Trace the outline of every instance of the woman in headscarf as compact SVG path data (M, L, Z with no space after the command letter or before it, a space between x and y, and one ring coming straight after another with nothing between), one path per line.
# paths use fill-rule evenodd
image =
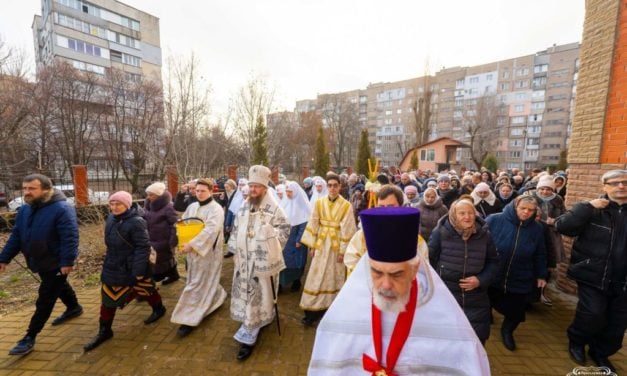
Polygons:
M323 197L328 195L327 185L326 180L319 176L315 176L313 179L313 185L312 194L309 201L312 206L315 204L316 200Z
M418 190L416 186L412 185L407 185L404 189L404 193L407 199L407 200L403 206L407 206L417 208L420 201L420 197L418 195Z
M496 197L501 203L503 208L504 207L514 200L518 195L518 193L510 183L502 183L499 187L496 193Z
M225 222L224 224L226 232L230 233L232 229L234 220L236 215L246 198L243 191L246 190L246 196L248 189L248 180L244 178L240 178L238 184L238 188L226 212L225 217ZM224 258L230 258L235 254L228 252L224 256Z
M146 188L147 194L145 203L143 216L147 223L150 244L156 252L156 260L153 266L154 274L154 280L165 285L175 282L180 278L177 269L177 265L174 253L174 248L178 244L175 226L178 218L177 214L173 206L171 194L167 191L164 183L160 182L155 182Z
M311 213L311 206L307 198L306 192L301 188L297 182L289 181L286 186L286 191L285 198L282 202L282 207L286 215L291 227L289 237L283 251L283 255L286 267L280 274L280 286L285 287L291 283L290 291L294 292L299 291L301 287L301 278L304 272L308 251L307 247L300 243L301 238L305 229Z
M551 271L555 269L557 264L565 258L561 236L556 230L554 225L557 218L566 212L566 208L562 197L555 193L555 184L552 176L547 175L540 178L536 187L534 194L539 207L541 216L540 220L547 228L546 234L549 238L547 241L547 266L550 270L546 280L549 281ZM541 289L539 298L544 305L552 306L552 302L545 294L545 288Z
M497 251L484 220L477 215L474 205L466 200L458 200L452 204L448 215L443 217L434 230L428 242L430 263L438 273L461 307L471 324L480 341L484 344L489 337L490 331L491 309L488 293L488 288L499 272L499 260Z
M448 213L448 209L444 205L435 188L430 188L426 189L422 198L417 207L420 211L420 234L426 242L428 241L433 230L441 218Z
M470 194L473 199L475 207L480 216L484 219L491 214L497 213L502 211L502 207L500 201L496 197L492 191L487 183L481 182L474 189Z
M149 264L150 245L146 222L140 215L132 201L130 193L121 190L109 196L109 207L111 212L108 217L105 225L104 238L106 250L101 276L102 285L101 290L101 301L99 321L99 330L96 336L83 347L85 351L93 350L101 344L113 337L112 325L117 309L121 309L136 298L140 297L152 307L152 314L143 321L146 325L158 320L164 315L166 311L151 275L151 268Z

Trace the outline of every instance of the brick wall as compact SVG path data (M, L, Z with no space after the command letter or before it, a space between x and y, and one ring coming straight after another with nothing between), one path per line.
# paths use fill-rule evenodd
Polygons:
M586 0L586 14L580 56L580 66L578 80L570 150L568 157L569 163L598 163L603 139L603 127L605 120L605 113L607 102L617 26L617 18L622 0Z
M627 163L627 76L626 72L627 64L627 2L622 1L618 25L616 32L615 47L611 77L612 77L609 90L603 136L603 146L601 156L601 163Z
M603 192L600 178L606 171L614 169L623 169L627 167L627 81L627 0L586 0L586 15L580 55L580 66L573 123L569 153L569 177L566 204L567 208L580 201L587 201L598 197ZM573 239L563 237L566 250L566 260L557 266L557 284L560 289L570 293L576 292L576 284L565 276L567 268Z

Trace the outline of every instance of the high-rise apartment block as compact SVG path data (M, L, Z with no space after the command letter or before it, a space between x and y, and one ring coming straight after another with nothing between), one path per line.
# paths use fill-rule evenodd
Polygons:
M153 16L115 0L94 0L89 2L81 0L42 0L42 15L34 17L32 26L35 43L35 54L38 69L50 64L54 59L63 59L78 69L93 72L104 75L107 69L114 68L122 70L132 79L142 76L161 82L161 74L162 56L160 44L159 19Z
M359 129L367 128L372 151L383 166L397 166L406 152L418 143L442 137L449 137L465 143L470 143L469 125L479 117L478 102L485 101L493 108L493 115L482 120L488 123L481 130L479 136L487 140L490 151L496 156L501 168L522 168L527 169L557 164L561 152L568 147L576 89L578 67L579 43L572 43L548 48L535 54L469 67L444 68L432 75L394 82L370 84L366 89L334 94L335 97L344 97L356 104L353 110L358 121L353 125ZM295 114L312 111L322 113L329 94L321 94L316 99L296 101ZM468 155L468 149L459 148L458 160L467 167L475 167ZM421 137L420 119L426 120L429 125L425 135Z

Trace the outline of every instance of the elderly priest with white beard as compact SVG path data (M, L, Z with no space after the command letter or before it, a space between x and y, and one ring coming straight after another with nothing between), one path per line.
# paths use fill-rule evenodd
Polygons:
M420 216L418 209L406 207L381 207L362 211L360 215L369 257L363 257L318 326L308 374L329 376L334 375L490 375L490 368L486 353L463 312L449 291L427 262L416 253Z

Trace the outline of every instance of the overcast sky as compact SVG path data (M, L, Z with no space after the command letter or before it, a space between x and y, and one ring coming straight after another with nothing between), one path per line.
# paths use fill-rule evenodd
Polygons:
M252 0L124 0L128 4L160 18L161 38L164 60L168 54L188 54L192 51L201 59L203 75L213 86L212 101L217 112L225 108L230 97L252 74L265 75L277 89L276 110L293 109L295 100L315 98L318 93L329 93L364 88L370 83L402 80L422 75L428 58L432 73L444 67L476 65L537 52L554 44L562 44L581 41L585 11L584 0L530 0L520 1L498 0ZM23 46L32 59L33 45L31 26L33 15L41 13L41 0L0 0L0 34L9 45Z

